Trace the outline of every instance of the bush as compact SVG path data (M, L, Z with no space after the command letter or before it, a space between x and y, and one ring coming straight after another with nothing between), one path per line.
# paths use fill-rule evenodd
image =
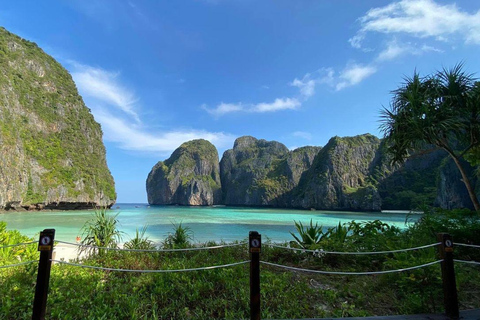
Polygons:
M118 220L116 218L118 214L111 216L107 214L107 209L103 208L101 209L95 210L94 215L90 220L86 222L82 229L83 230L82 243L83 245L107 248L117 248L123 234L117 229ZM88 247L81 247L81 250L90 254L98 252L99 255L104 255L106 250Z

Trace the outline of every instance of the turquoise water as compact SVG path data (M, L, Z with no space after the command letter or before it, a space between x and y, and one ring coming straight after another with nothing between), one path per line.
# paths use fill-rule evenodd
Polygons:
M204 242L209 240L226 242L247 239L249 231L258 231L264 240L269 239L276 242L289 241L293 239L289 232L295 232L294 221L300 221L304 224L310 223L310 219L326 228L354 220L359 221L369 221L378 219L401 228L405 228L406 213L376 213L296 210L263 208L207 207L157 206L149 206L145 204L118 204L110 211L114 214L118 213L119 229L125 233L122 241L128 241L135 233L136 228L141 229L144 225L148 225L147 234L149 239L160 243L173 229L174 223L190 227L193 232L194 242ZM77 236L81 235L81 229L85 222L92 217L94 211L46 211L44 212L9 212L0 214L0 221L7 221L7 229L16 229L29 236L36 237L41 230L48 228L56 228L56 239L66 241L74 242Z

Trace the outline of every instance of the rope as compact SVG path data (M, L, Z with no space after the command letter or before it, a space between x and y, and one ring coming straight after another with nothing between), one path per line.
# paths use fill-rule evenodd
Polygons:
M119 251L134 252L168 252L189 251L208 250L229 247L241 246L247 244L246 242L240 243L239 244L221 245L209 247L199 247L180 249L156 249L152 250L138 249L127 249L117 248L101 247L89 245L73 243L69 242L61 241L56 241L59 243L70 245L74 245L76 246L89 248L100 249Z
M469 247L476 248L480 248L480 245L462 244L464 243L453 243L458 246Z
M28 245L33 244L38 242L36 241L30 241L32 242L18 243L20 244L7 245L0 247L0 249L7 248L15 247L24 245Z
M437 243L435 243L423 246L411 248L395 250L387 251L362 252L338 252L334 251L312 250L302 249L285 247L271 244L265 244L265 246L280 248L284 249L297 251L308 252L319 254L326 254L349 255L363 255L384 254L402 252L423 249L436 246L441 244L441 242Z
M480 265L480 262L474 261L469 261L463 260L453 259L453 261L461 263L465 263L469 264Z
M385 274L399 272L407 271L421 268L435 264L440 262L444 260L439 260L432 262L412 267L400 269L392 270L381 271L371 272L346 272L326 271L306 269L299 268L281 265L263 261L260 261L260 263L276 267L297 271L323 274L344 275L370 275Z
M25 262L14 264L2 266L0 266L0 269L13 267L25 265L37 262L38 261L29 261Z
M250 261L245 261L234 263L229 264L212 266L195 268L186 269L166 270L139 270L123 269L109 268L93 266L78 264L67 262L60 260L50 260L54 262L74 266L83 268L87 268L108 271L130 272L145 273L167 273L186 272L195 271L208 270L220 268L224 268L244 264L250 263Z

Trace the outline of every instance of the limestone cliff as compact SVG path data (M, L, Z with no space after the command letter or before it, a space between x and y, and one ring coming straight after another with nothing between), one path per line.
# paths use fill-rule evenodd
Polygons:
M223 195L223 203L227 205L248 205L252 206L265 205L269 205L271 200L280 192L285 188L286 180L276 174L274 179L270 179L276 167L289 152L288 148L281 143L273 141L259 140L250 136L246 136L236 139L233 149L227 150L224 154L220 163L220 167Z
M384 209L405 210L416 209L424 205L448 208L471 207L470 200L457 169L444 150L427 149L412 155L404 164L392 165L383 141L372 135L366 134L353 137L334 137L323 147L304 147L290 151L280 142L261 140L248 136L240 137L235 141L233 149L225 151L220 163L221 185L218 179L218 169L214 169L218 159L215 148L205 141L211 151L199 153L208 155L208 161L199 162L194 147L203 145L197 142L190 142L177 149L167 161L158 163L152 170L147 181L149 202L153 204L191 204L195 205L220 204L243 206L266 206L309 209L377 211ZM465 164L474 184L480 189L480 179L476 178L477 171ZM224 197L220 199L220 185Z
M107 167L101 129L79 95L70 74L56 61L31 42L22 39L0 27L0 209L40 209L44 208L61 209L90 208L95 205L110 206L114 203L116 197L113 178Z
M148 203L153 204L205 205L218 204L221 200L221 186L219 170L218 153L216 149L210 142L201 139L187 142L178 147L167 160L158 162L152 169L148 176L146 184Z
M369 134L353 137L333 137L317 155L313 162L312 166L305 174L294 193L294 207L340 210L381 210L381 200L376 188L369 179L373 163L381 140Z

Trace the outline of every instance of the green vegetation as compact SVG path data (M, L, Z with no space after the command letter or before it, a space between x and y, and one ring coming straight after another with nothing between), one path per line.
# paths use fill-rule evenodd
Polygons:
M156 249L156 247L154 243L150 240L145 235L147 228L147 226L145 226L139 231L137 227L135 237L130 240L124 244L124 248L126 249L145 250L152 250Z
M82 244L87 246L80 249L88 253L93 254L97 252L97 248L92 248L91 246L107 248L117 248L117 244L121 241L122 236L121 232L117 228L118 220L116 219L119 214L112 216L108 214L107 209L104 208L95 210L92 219L86 222L82 229L83 231L82 240ZM106 252L106 249L98 249L98 254L103 256Z
M46 318L53 319L236 319L249 318L249 271L248 264L228 268L181 273L143 274L100 271L59 264L55 264L52 268ZM262 318L307 318L426 313L443 311L440 267L436 265L407 272L373 276L353 276L321 275L293 272L262 265L261 272ZM466 210L445 211L428 209L421 219L403 231L379 221L367 222L353 222L342 224L323 232L322 239L307 247L318 250L313 254L263 246L261 256L264 261L310 269L338 271L377 271L404 268L437 260L435 248L370 256L345 256L326 254L322 251L375 251L400 249L436 243L436 232L449 232L456 242L479 245L480 221L478 213ZM128 269L182 269L225 264L248 260L248 254L244 247L226 247L221 249L201 251L144 253L109 251L102 255L93 254L80 262L86 265ZM30 317L34 292L35 270L24 266L0 270L0 319L22 319ZM480 308L480 271L477 266L455 263L460 309ZM455 246L455 259L480 261L480 249ZM185 242L190 244L189 230L179 224L174 228ZM13 254L13 261L31 260L27 252ZM0 246L5 245L5 228L0 229ZM320 229L312 222L310 228ZM205 247L216 243L204 243Z
M1 153L9 152L13 160L5 159L0 161L2 168L6 175L16 176L15 171L28 171L30 176L34 175L38 178L29 181L28 188L23 195L22 203L26 205L45 202L48 190L55 189L60 187L66 190L66 197L74 199L80 195L87 195L92 200L102 194L111 201L116 198L113 179L106 165L101 129L79 95L70 74L57 62L34 44L0 28L0 61L5 61L0 66L0 91L5 93L0 99L0 130L2 137ZM25 155L25 162L13 163L17 159L22 159L21 155Z
M323 231L323 226L318 226L317 222L314 227L313 220L310 221L310 226L303 226L302 222L298 222L294 221L296 229L299 234L299 237L292 233L291 233L298 245L300 245L302 248L309 249L320 243L325 235Z
M29 261L38 260L39 256L37 249L36 244L23 246L11 247L7 247L1 248L4 246L10 246L15 245L19 243L24 243L31 242L34 240L21 234L16 230L7 230L6 227L7 227L6 222L0 221L0 266Z
M400 163L410 156L411 151L420 150L429 145L433 145L446 151L454 161L461 175L475 209L480 211L480 205L469 177L462 162L465 159L470 159L480 148L480 82L476 82L473 76L463 71L463 64L458 64L449 70L445 69L422 79L419 74L415 72L412 78L405 79L405 83L393 92L393 97L390 108L384 108L382 112L382 123L381 127L387 141L388 151L392 156L392 161Z
M177 224L173 224L174 230L173 234L169 234L166 238L163 243L163 247L166 249L181 249L191 247L191 240L193 240L193 235L191 229L187 227L182 226L182 223Z

